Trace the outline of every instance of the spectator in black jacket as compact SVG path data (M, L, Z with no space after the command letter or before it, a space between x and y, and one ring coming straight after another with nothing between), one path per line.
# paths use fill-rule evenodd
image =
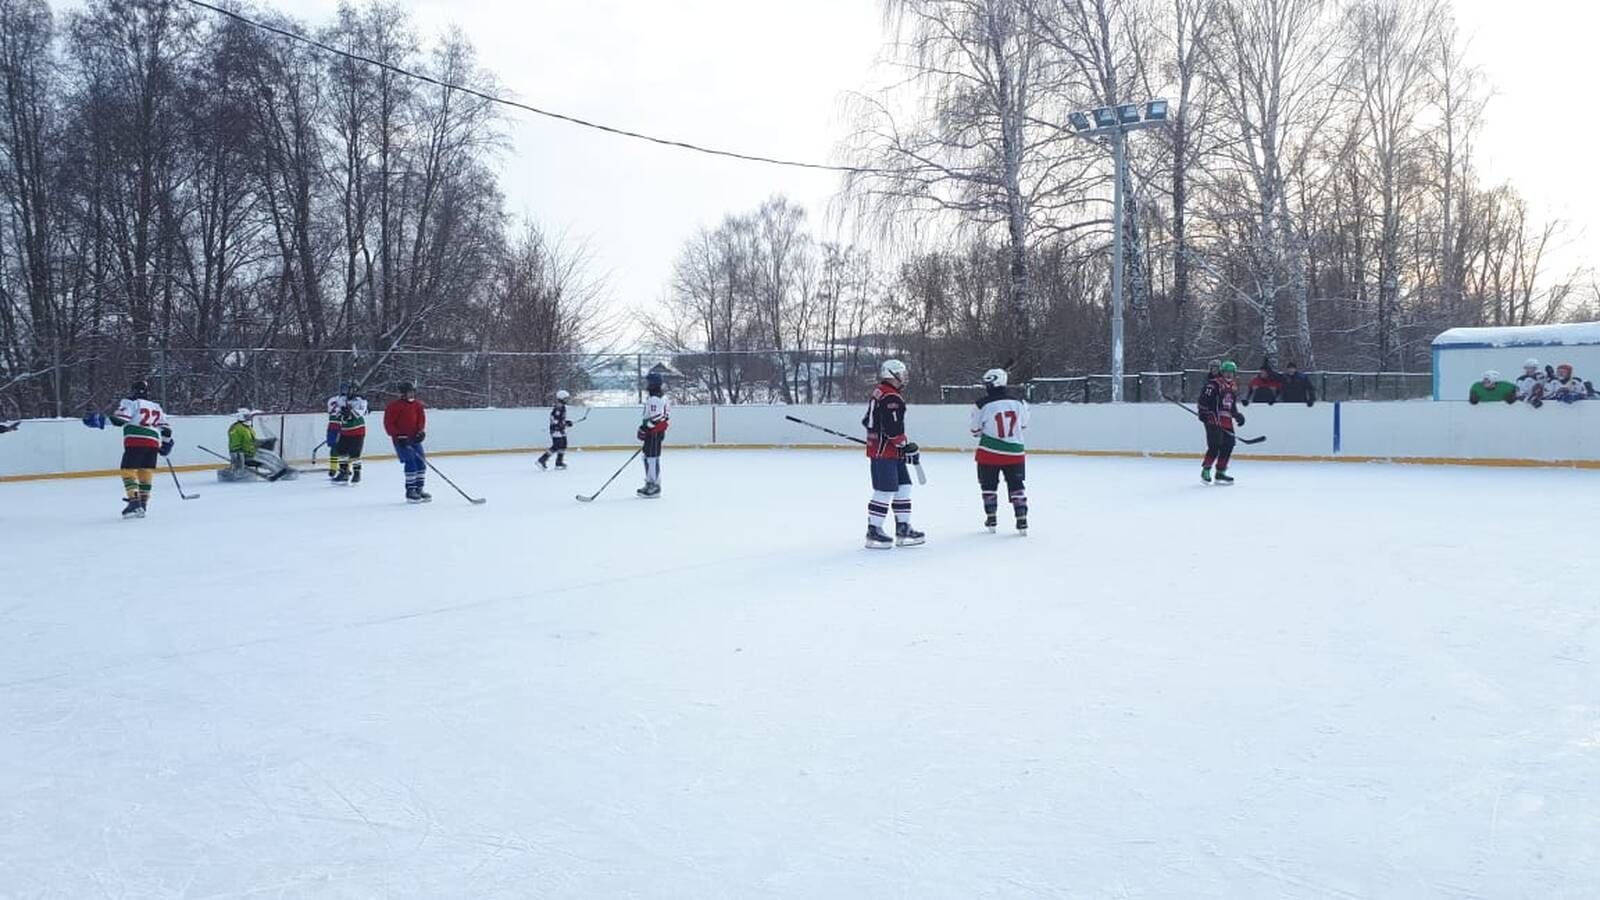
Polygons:
M1299 371L1297 364L1289 361L1282 376L1283 386L1280 397L1284 402L1302 402L1309 407L1315 404L1315 388L1308 375Z

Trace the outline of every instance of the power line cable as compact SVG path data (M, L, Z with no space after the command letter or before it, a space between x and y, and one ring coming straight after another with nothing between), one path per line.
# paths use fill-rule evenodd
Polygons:
M489 102L533 113L537 115L612 134L709 155L793 168L850 173L870 173L879 171L871 168L825 164L771 157L703 146L689 142L654 136L596 122L493 95L468 87L443 81L423 73L413 71L338 48L305 35L249 18L235 11L223 8L201 0L185 0L190 4L229 18L252 28L282 36L332 54L373 66L413 79L480 98Z

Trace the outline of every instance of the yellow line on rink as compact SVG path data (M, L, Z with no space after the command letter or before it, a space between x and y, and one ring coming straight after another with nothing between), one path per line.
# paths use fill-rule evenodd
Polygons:
M1497 468L1564 468L1600 471L1600 460L1542 460L1511 458L1422 457L1264 454L1246 450L1235 455L1242 461L1365 463L1390 463L1403 465L1458 466ZM814 443L697 443L668 445L667 450L830 450L863 453L857 445ZM1029 448L1028 455L1094 458L1143 458L1197 460L1203 456L1199 452L1035 449ZM15 475L0 475L0 483L89 478L114 478L120 475L118 468L70 472ZM496 449L448 450L428 451L428 457L458 457L540 453L546 449L541 446ZM636 444L574 446L567 452L630 452L639 448ZM174 467L181 472L204 472L225 469L225 464L185 464ZM971 447L922 447L925 452L969 454L973 452ZM395 460L394 454L363 456L364 461ZM310 466L310 459L291 460L293 466Z

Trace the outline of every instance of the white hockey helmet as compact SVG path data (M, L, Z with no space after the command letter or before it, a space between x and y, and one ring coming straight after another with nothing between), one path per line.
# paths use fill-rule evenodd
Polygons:
M1008 374L1005 369L995 368L985 372L982 379L984 385L989 388L1002 388L1008 385Z
M561 389L556 392L555 396L558 401L565 401L569 399L570 395L568 391L564 389Z
M891 380L903 384L906 378L907 366L903 361L896 359L890 359L883 362L880 367L880 380Z
M1524 369L1538 369L1540 365L1539 361L1535 358L1529 358L1524 361L1523 366Z
M261 411L248 408L241 407L236 410L236 421L243 422L247 422Z
M1484 372L1482 378L1483 382L1498 382L1501 377L1499 372L1491 369Z

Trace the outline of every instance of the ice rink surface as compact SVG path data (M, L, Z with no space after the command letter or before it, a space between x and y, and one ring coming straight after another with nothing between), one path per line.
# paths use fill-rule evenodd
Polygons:
M575 453L569 472L536 472L528 455L435 460L488 505L474 508L431 477L432 505L405 506L396 463L370 463L363 486L332 488L318 474L282 484L218 484L199 472L185 477L202 498L181 503L162 471L149 519L123 522L115 479L0 484L0 897L1077 898L1595 898L1600 889L1600 472L1236 462L1237 487L1203 488L1191 461L1031 459L1032 536L984 534L970 458L930 455L914 512L928 545L878 554L862 549L868 467L854 452L667 452L661 501L636 500L637 467L592 505L576 504L622 461L620 453Z

